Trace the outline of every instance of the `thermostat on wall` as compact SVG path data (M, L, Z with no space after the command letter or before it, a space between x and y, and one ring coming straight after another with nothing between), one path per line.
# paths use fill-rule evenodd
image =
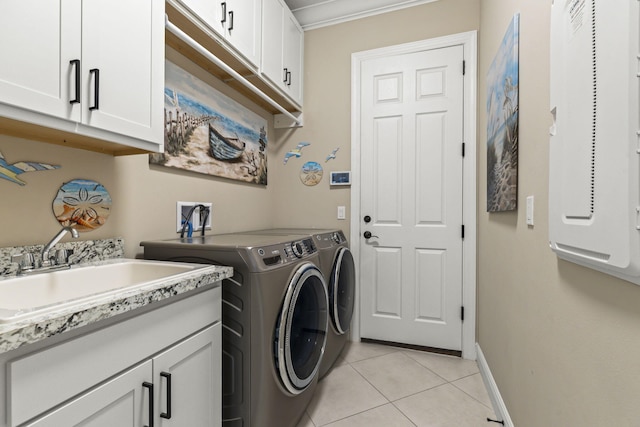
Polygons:
M330 173L330 185L350 185L351 183L351 172L349 171L335 171Z

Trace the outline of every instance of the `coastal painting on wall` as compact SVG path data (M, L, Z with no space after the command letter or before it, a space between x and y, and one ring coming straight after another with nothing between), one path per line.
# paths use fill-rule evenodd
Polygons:
M263 185L267 185L267 151L266 120L169 61L165 61L165 66L164 119L164 153L150 154L149 163Z
M518 153L519 55L519 14L515 14L487 74L487 212L511 211L517 209Z

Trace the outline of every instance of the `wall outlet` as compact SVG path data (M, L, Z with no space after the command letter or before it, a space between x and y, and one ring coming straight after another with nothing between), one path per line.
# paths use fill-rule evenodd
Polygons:
M200 202L190 202L178 201L176 204L176 231L181 233L182 227L182 222L187 216L192 207L196 205L203 205L209 208L209 214L204 225L205 230L210 230L212 227L212 218L213 214L212 209L212 203ZM202 213L200 208L195 208L191 217L191 222L193 227L193 231L200 231L203 225L202 222L204 219L204 209Z

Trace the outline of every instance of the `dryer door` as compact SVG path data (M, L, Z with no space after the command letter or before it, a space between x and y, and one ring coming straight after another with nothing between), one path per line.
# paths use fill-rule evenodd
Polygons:
M330 315L335 331L340 335L345 333L349 330L354 310L355 290L355 266L353 256L348 248L343 247L338 250L334 262L329 287Z
M276 363L281 381L287 390L294 395L302 393L312 382L318 372L320 361L324 352L328 322L328 298L325 281L320 271L311 263L305 263L298 268L288 286L276 329L275 338Z

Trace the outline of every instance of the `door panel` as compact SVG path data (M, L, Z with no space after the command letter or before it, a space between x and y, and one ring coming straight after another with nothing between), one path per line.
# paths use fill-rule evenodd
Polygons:
M445 145L444 136L444 129L446 118L445 113L438 112L418 115L416 119L416 149L415 153L416 165L416 225L425 225L442 224L444 220L444 179L443 175L444 169L442 164Z
M462 180L463 102L462 45L365 60L361 69L361 207L363 214L372 216L373 221L367 224L361 223L362 238L360 243L362 292L361 337L455 350L462 348L462 322L459 315L462 302ZM370 238L363 237L366 230L372 234Z
M401 280L401 248L376 248L375 253L376 276L375 289L375 297L374 314L389 317L400 318L402 309L401 301L402 291L400 286Z
M418 297L416 299L417 305L416 309L417 319L425 321L439 321L443 320L442 300L445 293L444 272L446 252L443 250L421 249L416 249L416 284L432 282L430 287L424 287L416 286L416 293Z
M386 117L375 120L375 130L373 144L374 155L373 176L375 186L374 217L378 223L397 224L401 223L401 210L402 206L400 202L401 193L402 167L402 117Z

